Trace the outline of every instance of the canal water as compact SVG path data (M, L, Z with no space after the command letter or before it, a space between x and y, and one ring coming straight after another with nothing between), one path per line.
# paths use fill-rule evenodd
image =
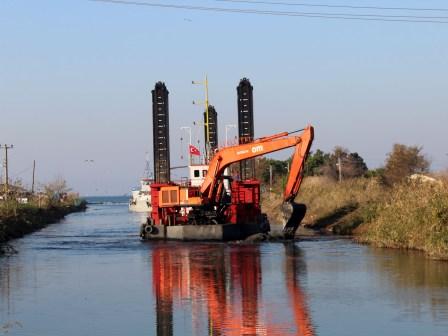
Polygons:
M94 335L380 335L448 335L448 263L428 260L420 253L378 249L355 244L346 239L319 239L288 243L214 243L142 242L138 237L138 228L143 216L128 212L126 203L110 198L106 203L92 204L86 212L70 215L63 221L12 243L18 254L0 258L0 335L43 335L47 336Z

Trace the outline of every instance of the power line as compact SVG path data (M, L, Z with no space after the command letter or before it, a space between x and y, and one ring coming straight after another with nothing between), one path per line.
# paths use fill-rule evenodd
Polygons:
M361 17L368 17L391 18L400 18L421 19L448 19L448 16L434 16L400 15L381 14L349 13L332 13L310 12L298 12L298 13L306 15L320 15L322 14L334 16L338 16ZM257 3L266 3L266 2L238 0L215 0L214 1L228 2L232 2ZM287 11L289 12L277 12L280 13L297 13L297 12L293 12ZM280 3L275 3L278 4Z
M13 177L16 178L20 177L25 173L29 171L34 167L32 165L22 170L17 173L12 174Z
M426 8L404 7L392 7L370 6L341 5L321 4L302 3L286 2L260 1L253 0L214 0L212 1L221 2L239 3L250 4L276 5L286 6L303 7L337 8L354 9L362 9L385 10L391 10L414 11L437 11L448 12L448 8Z
M370 14L337 13L330 13L318 12L310 13L304 12L282 11L259 10L251 9L226 8L182 5L166 4L118 0L87 0L93 2L101 2L106 3L127 5L144 6L160 8L180 9L198 11L220 12L229 13L251 14L275 16L301 17L316 18L349 20L370 21L395 22L422 23L433 23L448 24L448 21L440 20L441 19L448 19L448 17L439 17L409 16Z

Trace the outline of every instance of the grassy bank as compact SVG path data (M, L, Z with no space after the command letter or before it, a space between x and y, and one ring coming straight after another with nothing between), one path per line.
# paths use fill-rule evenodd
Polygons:
M304 226L312 229L321 234L333 234L354 235L357 241L383 247L416 249L424 251L429 255L436 258L448 259L448 188L446 183L432 184L417 182L410 182L401 184L394 187L385 187L374 178L360 178L348 180L340 183L320 177L311 177L305 179L296 201L307 205L308 210L303 222ZM282 217L280 210L281 198L280 193L266 193L262 199L263 210L267 212L271 222L282 222Z
M55 204L40 206L34 203L26 204L20 204L12 201L0 203L0 244L12 239L21 237L26 234L33 232L46 226L49 224L54 223L60 220L70 213L85 210L86 206L85 201L71 200L68 202L59 202Z
M375 179L353 179L338 183L326 178L320 177L309 177L304 180L300 191L295 202L307 204L307 213L302 224L306 227L313 229L322 234L352 234L354 229L359 225L364 222L366 218L370 216L371 209L378 201L382 196L384 189ZM269 218L271 222L277 223L282 221L282 217L280 205L282 201L280 192L276 192L279 188L275 188L273 193L263 193L262 202L263 211L267 212Z
M437 258L448 259L448 187L441 185L432 185L421 183L409 183L393 188L387 197L383 199L377 204L374 217L368 222L357 230L359 241L373 244L381 247L404 248L423 250L431 256Z
M322 233L349 235L361 224L370 220L378 202L385 194L385 188L375 179L368 179L364 178L352 179L339 183L328 179L317 177L310 177L304 181L303 186L296 200L307 205L308 211L303 223L306 226L317 230Z

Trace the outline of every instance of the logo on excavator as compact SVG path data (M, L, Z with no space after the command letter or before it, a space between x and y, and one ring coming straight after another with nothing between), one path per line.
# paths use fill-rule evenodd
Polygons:
M255 154L256 153L262 152L264 149L262 145L260 145L252 147L251 151Z

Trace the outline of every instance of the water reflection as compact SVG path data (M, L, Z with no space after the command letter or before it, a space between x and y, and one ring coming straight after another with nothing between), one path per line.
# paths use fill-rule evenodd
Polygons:
M448 287L448 266L446 261L442 261L432 260L424 256L423 252L380 249L371 248L375 272L380 278L384 285L390 289L390 294L394 296L394 301L408 307L408 313L418 317L426 306L430 306L433 321L448 321L448 296L446 290Z
M314 335L313 327L307 309L305 297L299 285L299 275L305 268L299 249L293 244L284 245L286 258L278 258L285 263L274 276L281 281L276 282L280 287L270 288L268 293L263 293L262 278L262 267L259 245L228 245L220 244L178 245L168 244L156 244L152 253L153 290L156 298L157 336L173 335L173 317L176 309L187 309L182 303L191 302L191 317L193 334L205 334L205 330L201 330L201 320L206 320L207 335ZM270 298L283 293L287 299L279 302Z

